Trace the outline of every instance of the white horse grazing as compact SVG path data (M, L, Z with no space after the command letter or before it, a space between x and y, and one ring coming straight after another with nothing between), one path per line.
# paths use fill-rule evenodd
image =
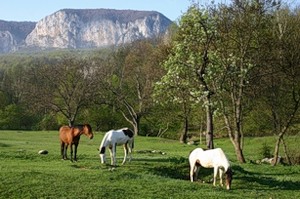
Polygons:
M207 150L204 151L204 150L200 148L196 148L191 152L189 156L190 172L190 178L191 182L192 182L197 179L198 173L201 166L205 168L214 168L214 173L213 184L215 187L216 183L216 178L219 171L220 183L223 187L223 180L222 182L223 174L224 172L226 175L226 187L228 191L231 187L232 175L232 171L228 160L222 149L219 148Z
M122 128L124 129L115 130L111 130L107 132L104 136L100 146L99 148L100 154L99 154L101 162L103 165L106 161L105 155L105 151L106 147L109 147L110 154L111 160L111 165L115 166L116 164L116 146L119 145L123 145L124 147L124 154L125 152L124 158L122 164L126 163L128 153L129 151L129 161L131 161L131 154L134 144L134 134L131 130L127 128Z

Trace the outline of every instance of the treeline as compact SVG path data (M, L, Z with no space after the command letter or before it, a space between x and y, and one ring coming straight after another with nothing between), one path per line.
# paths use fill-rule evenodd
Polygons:
M136 134L155 136L170 136L175 137L180 134L180 140L185 143L190 132L200 133L206 132L208 148L213 148L213 136L229 136L236 150L237 158L244 163L243 150L243 136L252 136L276 135L278 138L277 147L284 142L284 134L298 134L300 95L300 9L289 7L273 0L234 0L231 4L210 5L205 8L194 3L174 26L170 28L168 37L151 40L138 41L118 48L95 51L57 51L45 53L0 56L0 129L57 129L62 124L89 123L97 130L106 130L131 125Z

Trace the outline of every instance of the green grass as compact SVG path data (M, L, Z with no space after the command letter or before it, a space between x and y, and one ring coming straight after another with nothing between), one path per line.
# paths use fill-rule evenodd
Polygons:
M234 175L232 190L228 191L223 187L212 187L212 169L201 169L200 174L205 183L196 182L192 184L189 179L188 153L197 146L183 145L176 141L150 137L137 137L135 141L135 149L132 162L121 166L123 151L122 147L117 148L118 166L113 171L109 165L101 165L97 149L101 141L103 134L97 133L92 141L82 135L78 151L78 162L74 163L61 160L58 132L51 131L47 132L23 131L0 131L0 198L130 198L239 198L300 198L300 166L285 166L281 165L274 167L264 164L251 163L260 158L259 152L264 142L272 146L275 141L274 137L262 138L246 138L244 151L248 164L239 164L236 160L232 144L228 139L215 139L215 147L222 147L233 165ZM299 137L292 137L287 140L289 145L298 148ZM167 153L164 155L157 153L144 153L145 150L157 150ZM49 155L39 155L38 151L44 149L49 150Z

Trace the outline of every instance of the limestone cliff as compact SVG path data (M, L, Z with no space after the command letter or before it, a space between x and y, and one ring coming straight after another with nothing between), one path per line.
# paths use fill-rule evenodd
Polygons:
M110 46L116 46L131 42L139 39L150 38L165 34L168 27L172 22L163 15L155 11L114 10L110 9L62 9L44 18L37 22L11 22L0 20L0 53L7 53L16 51L21 49L24 51L28 50L41 49L66 48L76 49L83 48L96 48Z
M22 45L24 44L24 41L27 35L32 31L35 26L36 22L18 22L6 21L0 20L0 53L3 53L15 51Z
M112 10L107 9L66 9L55 12L55 13L44 18L38 22L32 32L27 37L25 41L26 46L30 47L49 48L71 48L75 49L80 48L90 48L103 47L113 45L119 45L131 42L138 39L151 38L158 36L165 33L168 27L172 22L160 13L153 11Z

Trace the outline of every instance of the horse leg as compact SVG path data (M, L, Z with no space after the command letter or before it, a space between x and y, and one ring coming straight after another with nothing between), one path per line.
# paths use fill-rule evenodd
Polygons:
M71 142L70 148L71 162L73 162L73 144Z
M219 171L220 185L223 186L223 172L224 174L223 169L220 168Z
M74 161L77 161L77 152L78 144L79 143L75 144L74 157Z
M191 164L190 167L190 179L192 183L194 180L194 174L195 164Z
M194 175L195 181L199 179L198 178L199 171L201 167L200 165L196 164L194 170Z
M112 166L114 162L113 158L114 160L113 155L113 146L111 146L110 145L109 150L111 160L111 164Z
M214 169L213 183L214 186L216 186L216 179L218 172L219 168L215 166Z
M200 163L199 165L196 161L195 163L190 163L190 178L191 182L196 181L198 178L198 173L200 169Z
M128 146L126 142L123 146L124 148L124 158L122 164L122 165L125 164L125 163L127 159L128 151Z
M68 144L64 144L64 148L63 155L64 158L62 159L66 160L67 158L67 154Z
M99 154L101 164L102 164L106 163L105 150L107 148L103 147L100 149L99 148L100 153Z
M64 142L61 142L61 156L63 160L64 158L65 143Z
M113 144L112 149L112 165L115 166L116 166L116 144Z
M128 150L129 156L129 160L127 161L131 162L132 156L133 142L129 143L129 152Z

